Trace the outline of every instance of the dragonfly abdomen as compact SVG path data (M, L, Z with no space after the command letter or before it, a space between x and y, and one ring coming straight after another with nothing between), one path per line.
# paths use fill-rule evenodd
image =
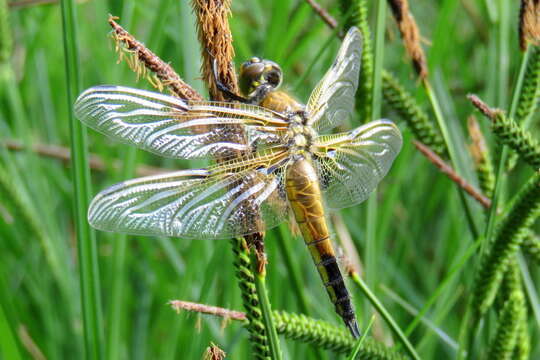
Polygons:
M359 336L359 332L353 307L339 267L336 258L330 239L330 235L324 214L324 208L322 202L322 196L316 172L310 160L302 157L290 164L287 169L286 180L287 195L292 209L301 232L329 296L337 311L355 338Z

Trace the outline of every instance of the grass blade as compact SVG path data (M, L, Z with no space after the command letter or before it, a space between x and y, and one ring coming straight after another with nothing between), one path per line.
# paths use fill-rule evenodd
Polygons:
M81 298L83 314L86 359L98 359L103 357L103 344L101 302L98 265L98 258L94 231L89 226L86 216L91 190L86 141L86 131L78 120L74 118L72 111L68 111L71 137L72 173L75 197L75 215L79 262L80 266ZM76 30L75 2L71 0L62 0L61 3L66 80L67 89L66 98L68 105L68 109L71 109L76 97L80 90L78 48Z
M412 345L409 341L404 333L387 310L361 278L357 273L352 273L352 279L360 288L363 293L369 300L374 307L381 315L385 320L388 325L403 345L410 356L414 359L419 360L420 358L416 351Z
M352 360L356 359L357 355L358 355L363 344L366 338L368 333L372 326L375 319L375 316L373 315L370 320L367 327L364 332L362 336L356 343L351 353L348 358L348 360Z

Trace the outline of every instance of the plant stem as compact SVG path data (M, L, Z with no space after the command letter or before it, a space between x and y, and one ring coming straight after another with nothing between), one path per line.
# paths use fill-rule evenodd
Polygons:
M355 345L348 358L348 360L354 360L356 359L365 340L369 331L371 328L375 319L375 315L373 315L370 320L367 327L362 336L357 342Z
M284 227L288 225L281 225L279 228L279 235L277 240L280 252L283 257L287 270L291 277L293 287L294 287L298 308L303 314L309 315L309 307L302 278L301 270L299 267L298 262L293 259L293 251L290 245L290 241L300 240L299 239L295 239L290 235L290 231Z
M260 309L262 313L264 326L265 326L270 350L270 355L273 360L281 360L282 356L277 333L273 318L271 306L268 296L266 285L265 276L266 276L264 271L258 271L258 262L256 258L255 251L252 251L251 261L252 265L252 270L255 275L254 280L260 304Z
M384 318L388 325L404 346L406 350L413 359L420 359L414 348L407 338L406 336L390 314L383 305L364 282L358 274L355 271L351 276L352 280L359 286L361 290L364 294L369 300L374 307L381 315Z
M423 81L424 87L428 95L431 104L447 149L452 166L458 174L463 174L463 169L458 162L458 155L451 138L449 130L444 119L438 99L428 80L427 79ZM469 203L464 195L463 190L459 189L460 199L462 203L473 238L477 238L479 232L474 221L471 208Z
M111 302L108 319L109 323L108 329L110 329L107 340L107 359L113 359L120 358L122 342L121 337L121 328L123 316L122 305L124 301L126 278L126 259L127 235L120 235L115 240L113 244L113 270L111 276L113 277L112 281ZM127 149L126 159L122 173L122 178L127 179L132 177L135 171L136 159L136 150L133 146Z
M497 166L494 190L492 201L492 206L488 215L487 225L485 231L485 235L486 243L491 238L494 228L495 220L497 213L497 208L500 194L502 190L502 180L508 155L508 147L503 144L498 165ZM510 119L514 117L517 107L519 101L519 97L523 83L524 77L526 71L528 59L530 55L530 46L529 46L523 56L517 81L514 90L509 115Z
M372 90L371 97L372 101L371 108L371 114L368 114L368 118L372 120L378 119L381 113L382 95L382 74L384 55L384 40L386 13L386 0L378 0L376 7L376 25L374 35L374 54ZM377 269L376 262L379 258L377 250L376 227L377 229L377 194L376 189L370 196L367 202L366 223L366 274L368 283L372 287L376 282Z
M90 228L86 218L90 195L90 176L87 156L86 131L82 124L75 119L72 111L67 111L70 124L72 163L72 172L75 195L75 214L81 286L81 299L83 311L83 322L86 359L99 359L103 357L103 350L102 315L98 263L98 257L95 239L95 233ZM73 0L62 0L61 2L65 64L67 88L66 99L68 104L70 110L77 94L80 90L79 76L75 10Z
M242 295L243 304L246 311L246 317L248 321L247 329L250 333L250 339L253 349L253 356L258 359L263 359L265 360L270 358L270 352L267 333L260 305L260 301L255 281L255 276L252 271L251 260L247 244L245 238L232 238L231 242L235 256L234 264L236 269L236 276Z

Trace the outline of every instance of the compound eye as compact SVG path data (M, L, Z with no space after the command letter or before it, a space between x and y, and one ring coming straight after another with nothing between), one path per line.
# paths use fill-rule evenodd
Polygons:
M254 80L260 78L260 77L264 70L264 66L263 64L259 62L260 63L244 63L241 69L241 73L240 76L247 79Z
M279 87L281 83L282 79L282 73L280 68L273 67L273 68L265 73L265 78L267 82L275 88Z
M252 62L253 58L251 60L242 64L240 71L240 87L242 92L246 95L253 91L253 88L257 86L256 82L258 82L265 68L264 64L261 62ZM257 57L253 59L258 59Z

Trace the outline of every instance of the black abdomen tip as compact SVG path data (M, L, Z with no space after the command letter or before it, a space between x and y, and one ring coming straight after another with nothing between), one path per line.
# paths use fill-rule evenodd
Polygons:
M345 320L346 325L348 328L352 336L356 339L357 339L360 337L360 333L357 322L355 318L353 318L351 319Z

